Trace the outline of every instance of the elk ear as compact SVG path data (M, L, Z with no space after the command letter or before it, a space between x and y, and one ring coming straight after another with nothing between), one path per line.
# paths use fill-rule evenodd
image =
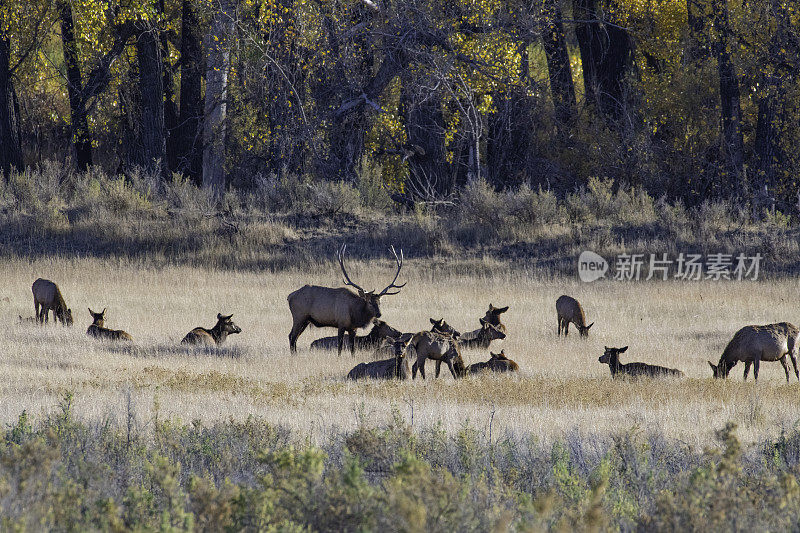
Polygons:
M499 308L494 308L494 310L497 314L501 314L506 312L509 308L509 306L505 306L507 307Z
M90 315L94 316L94 314L92 310L90 309L92 308L87 308L90 314Z
M104 307L102 313L101 311L101 315L104 315L107 309L107 307Z
M218 320L222 320L223 316L222 317L221 313L218 313L217 318Z
M617 351L620 353L621 353L625 352L628 348L628 346L626 346L621 348Z
M438 321L433 319L434 318L431 318L429 319L431 324L433 325L437 325L438 323Z
M587 325L586 330L590 329L593 326L594 322L592 322L588 327Z
M709 361L707 361L713 372L716 373L718 367Z

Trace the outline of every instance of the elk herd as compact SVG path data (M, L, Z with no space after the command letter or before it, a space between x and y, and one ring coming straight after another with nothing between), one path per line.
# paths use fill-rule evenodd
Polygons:
M483 372L515 372L519 370L517 363L507 357L503 349L499 353L489 352L489 361L465 365L462 355L462 348L487 350L493 341L505 339L508 332L500 317L509 307L496 307L491 304L484 316L478 319L480 327L462 334L442 319L430 319L431 328L414 332L402 332L381 319L380 303L383 296L397 295L407 283L396 284L403 267L404 255L389 247L397 268L392 280L381 292L367 291L352 281L345 266L346 245L342 245L336 253L345 286L336 288L306 285L289 294L287 298L292 320L289 342L290 353L296 354L298 337L310 326L336 328L337 335L313 340L311 350L336 350L340 356L346 342L352 356L358 352L372 352L372 360L358 364L347 375L347 379L415 379L418 372L424 380L426 361L435 361L435 377L438 377L443 363L455 379ZM739 361L744 363L744 380L752 367L757 381L761 361L781 361L788 382L790 375L787 356L791 361L795 375L800 382L796 356L800 330L790 322L746 326L737 331L724 350L718 364L709 363L714 378L727 378L730 371ZM36 317L20 318L20 322L47 323L51 310L55 321L70 327L73 323L73 315L57 285L52 281L40 278L31 285ZM597 362L608 365L612 377L684 377L680 370L639 362L621 363L620 357L629 347L607 347ZM594 322L587 324L586 313L577 299L563 294L556 300L557 336L568 336L570 324L574 325L581 337L587 337ZM183 337L181 344L219 346L231 335L242 331L232 320L232 315L218 314L216 324L211 328L196 327ZM88 308L92 321L86 332L88 336L109 341L132 342L134 338L126 331L107 328L105 324L105 308L99 314ZM372 326L366 335L356 335L357 329Z

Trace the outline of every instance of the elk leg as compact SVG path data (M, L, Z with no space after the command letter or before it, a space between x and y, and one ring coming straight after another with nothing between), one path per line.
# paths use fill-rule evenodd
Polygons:
M344 340L344 335L345 331L343 328L339 328L337 334L337 345L338 351L337 355L340 356L342 351Z
M37 323L41 322L40 311L40 305L36 300L34 297L35 313L35 315Z
M419 369L422 379L425 379L424 370L424 365L425 361L424 357L418 355L415 362L412 366L412 380L416 378L416 374L418 369Z
M785 354L780 360L781 363L785 371L787 382L788 384L789 382L789 369L788 365Z
M745 364L744 373L743 377L744 381L746 381L750 371L751 363L750 361L746 361Z
M43 304L42 305L43 323L47 324L49 320L49 307L47 307Z
M756 358L753 363L754 369L754 378L757 382L759 372L760 364L760 358Z
M789 356L791 360L796 376L800 382L800 373L798 373L798 369L797 362L796 358L793 352L789 352Z
M304 320L295 323L289 335L290 351L293 355L297 351L296 344L298 338L308 326L309 322L308 320Z
M352 330L348 332L350 349L351 352L351 356L355 357L355 349L356 331Z
M453 359L448 359L447 362L448 367L454 379L458 379L457 375L456 374L452 360Z
M558 331L557 336L561 336L562 324L561 319L562 318L558 317Z
M442 362L441 360L437 360L436 362L435 369L435 377L438 378L440 374L440 371Z
M569 320L564 319L564 335L565 337L568 335L569 325L570 324Z

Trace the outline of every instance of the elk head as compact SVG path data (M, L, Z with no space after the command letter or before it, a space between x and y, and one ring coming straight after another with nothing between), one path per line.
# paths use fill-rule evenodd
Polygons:
M727 378L730 371L726 363L723 359L718 365L715 365L709 361L708 362L711 368L715 379L723 379Z
M232 320L232 314L226 316L219 313L217 314L218 324L214 327L219 329L220 332L226 334L238 334L242 332L241 328L236 325Z
M93 325L100 327L104 327L104 315L107 308L104 308L102 312L99 313L93 312L89 307L88 310L93 319Z
M442 334L451 336L456 340L461 334L446 322L443 318L438 320L430 318L430 322L432 325L431 331Z
M593 326L594 322L593 322L587 326L581 326L577 324L574 325L578 328L581 337L588 337L588 333L589 329Z
M346 244L343 244L339 250L337 256L344 278L345 285L353 287L358 291L358 295L365 301L369 314L376 318L381 316L379 305L381 297L385 295L397 295L406 284L406 282L397 286L396 282L403 265L404 258L402 248L399 257L392 245L390 248L396 262L397 268L394 278L390 284L380 292L376 294L374 290L368 292L353 282L347 273L344 263L344 257L346 249ZM392 292L389 291L392 289L397 289Z

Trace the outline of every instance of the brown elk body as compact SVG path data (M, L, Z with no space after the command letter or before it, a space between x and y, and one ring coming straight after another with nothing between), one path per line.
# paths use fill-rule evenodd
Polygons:
M430 322L432 325L431 332L440 334L458 339L461 334L451 326L443 319L439 319L429 318ZM376 356L390 355L394 351L392 339L387 339L384 343L377 348L373 355ZM402 333L396 340L403 340L413 338L414 333ZM436 369L437 369L436 375L438 378L441 361L437 361Z
M241 333L241 329L232 321L232 315L223 315L218 313L216 325L210 329L199 327L195 328L191 331L182 339L181 344L204 345L212 346L221 345L226 339L229 334L236 334Z
M625 352L628 347L626 346L622 348L613 348L605 347L605 353L597 360L601 363L608 364L613 378L625 376L642 377L682 377L685 375L680 370L638 362L623 364L619 362L619 354Z
M428 358L446 364L454 378L464 377L465 373L465 368L456 339L451 336L428 331L424 331L415 334L409 342L406 350L413 350L416 354L416 360L412 367L412 379L416 378L417 369L425 380L425 363Z
M501 321L499 315L508 311L509 307L495 307L490 302L489 308L481 321L482 325L484 321L494 326L504 333L507 333L505 325Z
M362 363L353 368L348 374L347 379L355 380L367 378L376 379L395 379L404 380L408 379L409 373L409 365L407 357L405 355L405 349L411 337L402 340L395 340L391 343L393 352L393 356L384 360Z
M293 326L289 335L290 352L296 353L296 341L309 324L319 327L334 327L338 329L337 346L339 355L341 354L345 331L348 335L351 353L355 354L355 331L369 324L372 320L381 316L379 305L381 296L397 294L405 284L395 285L403 264L403 253L398 257L392 246L391 250L397 263L397 271L391 284L377 294L372 291L367 292L350 280L344 265L344 255L347 245L343 245L337 254L346 285L356 288L357 294L345 287L334 288L306 285L290 294L287 298L293 321ZM399 289L394 292L389 292L391 288Z
M458 338L458 342L462 347L471 348L488 348L493 340L501 340L506 338L506 334L500 330L498 326L493 325L481 318L482 327L480 329L465 333Z
M53 310L54 321L61 321L63 325L71 326L73 323L73 319L71 311L68 307L57 285L52 281L39 278L32 285L32 291L34 299L35 312L37 319L40 323L44 323L48 322L49 311Z
M558 322L558 335L560 336L563 329L564 336L567 336L570 323L573 323L579 330L580 336L584 337L588 336L588 330L592 327L593 323L586 325L586 318L583 308L577 300L567 295L562 295L557 299L556 306Z
M114 330L104 327L104 314L106 310L105 307L101 313L95 313L89 308L89 312L93 319L93 323L87 329L87 335L97 338L118 341L133 341L132 336L123 330Z
M382 344L386 339L391 340L396 339L403 333L398 330L390 326L385 322L377 318L372 320L373 326L367 335L355 337L355 348L358 350L369 350L374 349ZM331 336L315 340L311 344L310 348L317 350L334 350L338 348L338 337Z
M474 374L486 371L499 372L517 372L519 368L517 363L507 358L503 350L498 354L490 352L491 357L489 361L476 363L469 366L468 368L468 372Z
M752 364L754 368L754 376L757 381L761 361L780 361L786 374L787 383L790 379L789 369L786 359L787 354L791 360L796 377L800 380L795 352L797 351L798 327L788 322L782 322L765 325L754 325L746 326L737 331L724 350L718 364L714 365L709 361L715 378L726 378L733 367L740 361L745 363L744 374L744 379L747 379Z

